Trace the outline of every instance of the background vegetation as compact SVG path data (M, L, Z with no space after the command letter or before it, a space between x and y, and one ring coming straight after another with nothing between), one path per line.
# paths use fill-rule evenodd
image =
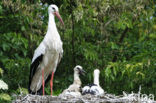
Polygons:
M27 93L28 80L31 61L34 51L45 35L47 29L48 15L47 8L49 4L55 4L60 8L60 12L65 24L65 29L56 18L57 26L63 42L64 54L60 64L55 74L54 85L54 94L57 95L70 85L73 81L73 68L78 64L82 66L87 72L86 76L82 78L83 85L90 83L92 83L93 79L92 75L95 68L99 68L101 72L100 77L100 83L104 90L109 93L120 94L124 91L130 92L133 91L137 92L139 87L142 86L142 93L151 94L156 95L156 22L156 0L1 0L0 3L0 76L1 80L5 82L0 84L0 101L9 101L13 98L13 94ZM49 83L46 89L46 93L50 95Z

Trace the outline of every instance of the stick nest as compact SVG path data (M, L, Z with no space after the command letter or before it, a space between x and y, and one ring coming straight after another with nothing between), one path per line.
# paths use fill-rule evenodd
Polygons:
M152 100L152 95L149 99L149 97L145 95L140 93L141 92L137 93L133 93L133 92L130 94L126 94L128 93L123 92L123 95L119 96L116 96L112 94L109 94L105 93L104 95L98 96L90 95L86 95L79 97L74 97L70 95L69 95L65 97L54 96L44 95L46 96L33 95L29 94L25 96L20 95L15 97L17 98L12 102L15 103L120 103L118 102L123 103L156 103L156 101L154 101L154 97ZM143 95L145 96L142 96Z

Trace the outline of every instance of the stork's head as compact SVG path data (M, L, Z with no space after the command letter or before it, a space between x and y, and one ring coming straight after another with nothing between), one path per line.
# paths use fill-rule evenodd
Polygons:
M55 5L53 4L48 7L48 13L50 14L54 14L52 15L57 16L61 23L64 25L64 23L59 13L58 7Z
M86 73L83 69L82 66L78 65L74 68L74 72L76 72L76 73L84 75Z
M99 75L100 71L99 69L95 69L94 71L94 75Z

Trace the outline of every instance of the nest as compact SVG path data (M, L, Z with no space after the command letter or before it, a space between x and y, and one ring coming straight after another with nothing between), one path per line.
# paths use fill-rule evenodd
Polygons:
M139 93L141 92L135 93L131 92L133 93L130 94L123 92L123 95L119 96L116 96L112 94L109 94L105 93L104 95L98 96L90 95L86 95L79 97L74 97L70 95L66 95L68 96L61 98L63 97L55 96L51 96L47 95L43 96L35 95L31 95L29 94L25 96L19 95L21 96L16 96L16 100L13 101L13 103L120 103L118 102L123 103L156 103L156 101L154 101L154 95L148 95L148 96L144 94Z

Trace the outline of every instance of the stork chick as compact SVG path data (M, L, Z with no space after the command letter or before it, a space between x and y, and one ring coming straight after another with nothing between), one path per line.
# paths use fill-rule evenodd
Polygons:
M74 79L73 84L68 87L68 89L65 89L59 96L59 97L72 96L77 97L81 96L81 91L80 93L81 89L81 84L82 84L79 76L82 74L83 76L85 72L83 69L80 65L77 65L74 69Z
M104 94L104 91L99 84L99 76L100 72L99 69L95 69L94 72L94 83L92 84L90 84L82 88L82 95L88 94L95 95L100 95Z

